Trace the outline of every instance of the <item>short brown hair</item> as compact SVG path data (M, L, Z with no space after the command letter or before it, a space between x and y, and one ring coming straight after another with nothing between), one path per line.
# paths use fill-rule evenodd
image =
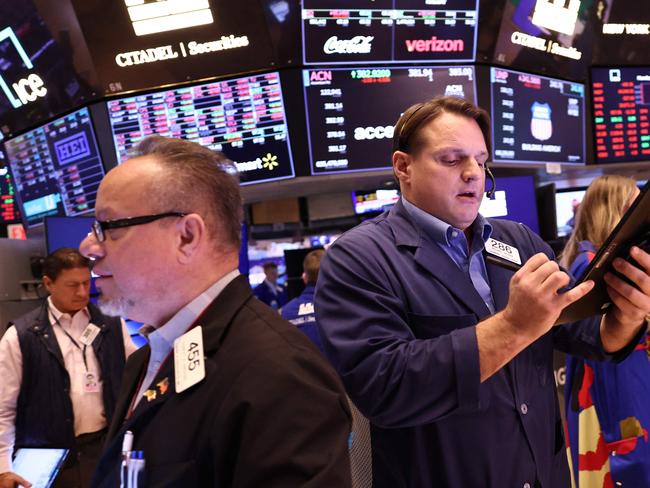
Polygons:
M314 284L316 283L318 276L320 267L320 263L325 251L323 249L319 249L310 252L306 255L303 261L303 270L306 276L307 283Z
M89 259L84 256L76 249L63 247L56 250L47 256L43 263L43 276L46 276L55 282L56 280L63 270L81 268L85 268L90 269L91 265Z
M463 99L456 97L437 97L424 102L413 105L406 109L397 122L395 126L393 138L393 153L398 150L415 155L421 148L422 142L419 137L421 129L428 123L436 119L445 113L452 113L467 117L476 121L483 135L488 153L491 154L490 130L490 117L485 110Z
M208 149L195 142L159 136L151 136L142 140L130 153L130 157L155 156L157 161L164 169L164 175L154 183L162 187L162 191L152 192L153 203L159 212L178 211L199 213L205 221L209 236L216 242L218 247L239 248L241 223L243 214L241 197L236 167L222 153Z

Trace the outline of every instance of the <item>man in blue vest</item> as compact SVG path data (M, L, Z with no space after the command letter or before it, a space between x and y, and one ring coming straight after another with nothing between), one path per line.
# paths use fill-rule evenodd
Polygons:
M287 301L287 296L285 287L277 282L278 278L278 265L272 262L268 262L263 265L265 280L253 290L254 295L261 301L276 310L282 307Z
M306 334L322 352L323 351L321 342L316 327L316 319L313 302L314 298L314 292L324 250L320 249L309 252L303 260L303 271L302 278L305 284L303 292L297 297L290 301L282 308L281 313L282 317L297 326L299 330Z
M105 316L89 302L90 277L90 261L73 248L61 248L49 255L44 262L43 283L50 295L42 306L17 319L0 340L0 458L0 487L31 486L29 482L13 472L12 457L14 450L25 447L68 448L69 454L53 486L67 488L88 486L101 450L105 432L113 412L126 358L135 349L123 323L119 318Z

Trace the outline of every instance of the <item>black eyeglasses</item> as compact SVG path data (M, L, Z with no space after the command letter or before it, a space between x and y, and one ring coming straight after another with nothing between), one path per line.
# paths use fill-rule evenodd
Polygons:
M167 217L183 217L189 214L188 213L176 212L167 212L165 213L133 217L129 217L121 219L109 220L103 221L95 220L92 225L92 230L98 242L104 242L106 238L105 231L112 229L121 228L145 224Z

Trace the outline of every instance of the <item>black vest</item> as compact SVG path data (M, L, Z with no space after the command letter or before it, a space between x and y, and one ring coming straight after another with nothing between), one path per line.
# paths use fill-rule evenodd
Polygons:
M70 395L70 377L64 365L62 354L48 316L47 301L43 306L21 317L14 322L17 331L22 357L22 365L23 377L17 402L15 426L15 448L28 447L48 447L73 448L75 444L74 427L74 416ZM119 318L105 316L93 305L89 303L90 322L100 328L100 332L93 342L92 346L98 360L103 389L102 393L105 413L109 425L114 410L125 363L125 355L121 322Z

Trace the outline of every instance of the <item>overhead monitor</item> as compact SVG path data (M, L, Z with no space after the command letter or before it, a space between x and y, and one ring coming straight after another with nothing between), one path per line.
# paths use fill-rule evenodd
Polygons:
M648 46L647 41L650 34L650 3L633 0L616 0L606 2L602 1L598 2L603 23L598 41L594 47L594 55L593 60L594 64L609 63L641 64L648 63Z
M485 196L481 204L479 211L484 217L488 217L500 219L506 219L525 224L537 234L540 230L537 210L537 206L535 190L534 176L522 175L523 176L496 177L496 190L492 199Z
M499 21L496 26L482 24L482 28L495 28L494 34L482 36L491 40L492 52L483 52L487 46L481 45L481 52L487 60L500 65L535 71L576 80L586 80L587 68L591 62L593 46L597 41L602 22L599 18L596 3L604 3L581 0L505 0L500 7L494 7L495 17Z
M23 222L27 228L41 223L45 216L75 216L93 211L98 187L104 173L91 120L86 107L5 142L5 147L9 168L13 177Z
M302 0L302 27L303 55L305 64L363 63L474 61L475 57L476 38L478 19L478 0L445 0L433 2L429 0Z
M93 93L87 79L91 76L89 67L83 66L84 76L77 73L73 61L73 47L64 45L54 39L51 32L31 0L0 0L0 77L0 129L8 136L35 126L56 115L70 110L86 102ZM75 45L76 51L84 47ZM76 55L77 61L82 57Z
M650 66L643 67L594 67L591 71L592 96L596 162L601 163L640 161L650 161Z
M279 73L275 72L237 78L117 99L107 102L111 130L119 163L124 160L133 146L147 136L156 135L186 139L222 152L237 165L242 185L294 177L294 171Z
M490 71L491 112L493 139L493 162L541 163L563 163L584 164L586 160L585 149L585 103L584 84L556 79L532 74L492 67Z
M285 0L239 2L231 0L123 0L103 1L71 0L97 71L104 93L108 95L136 90L148 89L221 75L264 69L273 69L289 61L278 57L287 41L276 35L278 30L292 32L294 45L298 34L297 6Z
M383 169L391 167L391 150L394 125L404 110L411 105L441 95L457 96L476 103L474 67L470 66L443 67L439 66L407 67L390 67L326 68L303 70L303 82L306 105L311 171L313 175Z
M0 224L12 224L20 221L20 215L16 201L15 188L7 168L0 165Z

